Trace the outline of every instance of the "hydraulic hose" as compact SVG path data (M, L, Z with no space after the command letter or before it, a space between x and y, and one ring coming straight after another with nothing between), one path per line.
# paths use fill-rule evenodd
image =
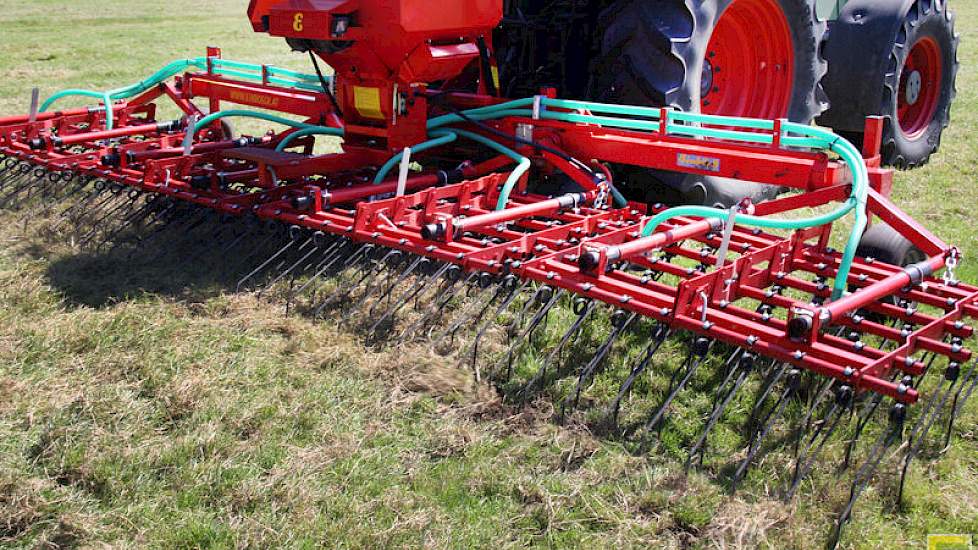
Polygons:
M496 210L502 210L506 208L512 191L518 183L521 178L531 167L531 163L530 159L514 151L513 150L479 134L463 130L455 129L450 130L458 135L487 146L495 151L512 159L517 163L517 167L512 171L504 184L497 202Z
M304 128L285 136L276 147L277 152L283 151L293 142L297 139L308 136L317 135L323 135L335 137L343 137L345 133L344 129L322 126L311 126L313 127Z
M436 131L431 133L434 138L411 147L412 152L422 152L454 142L458 138L457 134L451 131ZM380 169L374 179L374 184L380 184L385 180L389 173L403 158L404 152L402 151L388 160Z
M848 277L859 243L868 221L866 212L868 188L868 173L858 150L850 143L836 134L822 129L789 122L782 122L781 145L833 151L848 165L853 175L852 196L843 205L828 214L795 220L787 220L748 216L737 216L737 222L749 226L774 229L800 229L818 226L833 222L854 211L855 221L844 252L834 286L833 299L839 299L847 291ZM645 131L658 131L662 129L662 111L656 108L540 98L540 118ZM774 144L774 136L770 134L702 127L701 124L742 128L746 130L774 130L777 124L773 121L669 111L666 132L671 134L729 140L757 144ZM686 206L666 211L655 217L644 227L643 236L649 236L659 224L673 217L688 215L725 219L730 215L727 211L705 207ZM503 113L532 104L537 100L530 98L466 111L465 115L482 120L511 116ZM430 125L446 124L459 121L462 117L455 115L446 115L430 120ZM611 116L597 116L592 113L599 113L646 118L622 118ZM579 112L553 111L545 107L569 110Z
M854 146L845 140L831 133L799 125L792 125L787 130L794 133L800 130L811 131L812 138L783 138L786 144L791 143L809 147L818 145L837 153L853 170L854 181L852 195L843 205L829 213L812 217L796 219L782 219L744 215L737 215L736 222L746 226L771 229L794 230L820 226L836 221L855 210L855 220L853 229L848 238L833 288L833 301L841 298L848 289L848 278L855 255L868 221L866 210L868 190L868 174ZM679 206L665 211L652 218L642 230L642 237L650 236L660 224L669 219L680 216L694 216L706 218L718 218L726 221L731 213L725 210L700 206ZM827 138L834 135L834 142L818 141L820 137Z
M202 129L208 126L218 120L231 117L248 118L263 120L303 130L327 130L330 128L322 126L309 124L262 112L240 109L231 109L210 114L197 122L191 131L194 135Z
M56 93L44 101L38 111L44 113L56 102L67 97L88 97L102 100L106 111L106 130L113 129L113 112L110 106L113 101L134 97L191 68L208 69L208 57L199 57L173 61L146 79L131 85L103 92L80 89L69 89ZM216 58L210 58L210 69L215 74L236 77L259 82L266 81L271 84L314 91L323 91L317 75L309 75L281 68L241 62ZM329 77L323 77L328 81Z

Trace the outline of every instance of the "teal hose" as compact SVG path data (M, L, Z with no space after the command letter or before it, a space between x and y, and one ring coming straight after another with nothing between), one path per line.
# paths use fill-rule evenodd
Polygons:
M793 219L780 219L747 215L736 215L737 224L758 228L792 230L802 229L824 225L842 218L856 207L856 199L849 199L839 208L829 213L812 217ZM678 217L692 216L706 218L716 218L726 221L729 217L729 211L705 206L687 205L669 209L655 216L646 224L641 233L642 237L648 237L665 221Z
M833 288L833 301L841 298L848 289L848 278L857 249L868 222L866 211L868 190L868 174L860 156L852 144L835 135L832 142L818 141L820 137L828 138L835 134L799 125L792 125L788 130L792 132L802 130L816 137L797 139L796 143L803 143L810 147L817 144L838 154L853 170L854 179L852 195L842 206L829 213L813 217L789 220L745 215L737 215L736 222L746 226L771 229L794 230L820 226L836 221L850 212L855 211L855 220L853 229L849 236ZM667 210L652 218L641 232L644 237L651 235L660 224L669 219L680 216L694 216L708 218L718 218L726 221L729 216L729 211L701 206L682 206ZM796 138L783 138L787 141Z
M149 77L137 83L105 92L80 89L70 89L56 93L44 101L38 112L45 112L56 102L67 97L87 97L103 100L106 112L106 130L113 129L113 111L110 104L114 101L134 97L191 68L208 69L208 57L199 57L173 61ZM237 77L260 82L267 77L269 83L281 86L316 91L323 91L317 75L311 75L269 66L263 69L262 65L212 58L211 69L214 74ZM264 70L268 75L263 75Z
M435 131L430 134L436 138L421 143L411 147L412 153L419 153L454 142L458 138L457 134L451 131ZM389 173L403 158L404 152L402 151L388 160L381 168L373 180L374 185L382 183Z
M534 101L533 98L526 98L464 111L464 115L480 121L479 117L484 115L488 118L500 118L497 116L491 116L503 111L531 107ZM447 125L465 121L459 114L452 113L429 119L427 128L432 129ZM526 111L531 114L533 111Z
M192 131L194 135L214 122L225 118L234 117L249 118L263 120L305 130L327 128L321 126L300 122L267 113L241 109L234 109L216 112L206 116L196 123Z
M866 212L868 189L868 173L859 151L850 143L834 133L818 128L783 121L781 142L784 146L834 151L849 167L853 174L852 197L838 208L827 214L795 220L772 219L753 216L737 216L738 223L761 228L794 230L818 226L833 222L854 211L855 221L847 243L833 289L833 299L837 299L846 293L848 278L858 245L868 221ZM579 112L556 111L541 109L540 117L546 119L646 131L659 131L661 127L661 111L654 108L541 98L541 106ZM691 137L703 137L759 144L773 144L775 136L753 132L702 127L698 124L735 127L751 130L774 130L775 121L707 115L670 111L666 132ZM643 235L649 236L659 224L673 217L688 215L726 219L730 212L706 207L686 206L666 211L650 220L643 231ZM503 112L531 105L534 100L529 98L464 112L468 116L482 120L511 116ZM446 115L430 120L429 127L461 121L459 115ZM636 118L597 116L592 113L623 115Z
M299 138L314 135L323 135L335 137L342 137L346 134L343 129L323 126L314 126L302 129L288 135L280 141L276 148L277 153L283 151L294 141Z
M516 152L509 148L479 134L463 130L453 129L451 130L458 135L487 146L495 151L512 159L518 163L517 167L512 171L504 184L497 202L496 210L504 210L508 204L511 193L521 178L531 167L531 161L526 157Z

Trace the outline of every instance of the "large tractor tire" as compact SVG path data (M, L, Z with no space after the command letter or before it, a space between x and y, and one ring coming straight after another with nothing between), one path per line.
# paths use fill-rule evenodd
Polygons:
M593 66L592 98L606 102L674 107L683 111L770 119L785 118L807 125L827 107L820 84L827 67L819 52L826 27L815 15L814 0L618 0L602 13L598 28L601 50ZM748 196L756 203L773 197L781 190L774 186L710 177L632 170L627 173L628 182L621 182L634 193L643 188L661 196L664 189L676 191L675 202L728 206Z
M925 164L939 148L943 132L950 123L950 108L956 94L955 84L959 65L957 54L959 40L954 29L955 19L945 0L851 0L831 26L825 50L830 69L823 82L832 106L819 120L821 124L832 127L859 144L866 116L878 115L885 119L882 154L884 164L903 169L910 169Z

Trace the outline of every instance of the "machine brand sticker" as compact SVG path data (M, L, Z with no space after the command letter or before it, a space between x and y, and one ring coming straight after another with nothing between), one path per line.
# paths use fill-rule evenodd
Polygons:
M232 101L254 106L272 108L277 107L279 103L279 99L274 97L270 97L259 94L232 90L229 94L229 99Z
M718 158L708 157L697 155L683 153L679 153L677 159L677 164L682 167L711 172L720 172L721 166L721 160Z

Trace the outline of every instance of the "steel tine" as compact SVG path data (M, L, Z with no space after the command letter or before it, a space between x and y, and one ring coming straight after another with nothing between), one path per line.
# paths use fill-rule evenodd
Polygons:
M431 264L432 260L423 256L418 256L414 261L410 262L408 266L391 282L385 285L384 289L379 295L378 299L369 310L370 316L376 316L378 310L385 301L387 303L387 307L391 307L391 300L395 289L401 285L406 279L425 266ZM406 292L410 293L412 289L408 289Z
M770 370L761 386L761 390L757 398L745 425L749 430L756 425L758 416L772 391L777 384L781 379L790 369L790 364L786 363L781 363L780 368L776 365Z
M526 384L520 392L520 407L525 406L527 396L533 391L534 386L544 387L549 366L558 361L563 348L578 334L597 306L593 300L581 299L575 302L575 312L578 316L573 324L565 331L557 345L549 353L536 373Z
M25 228L31 219L38 217L41 212L49 209L51 204L55 203L58 198L58 191L64 187L63 183L67 184L71 182L65 180L65 175L58 172L52 172L47 178L46 183L42 184L40 192L38 193L41 199L48 199L38 201L38 203L28 208L24 214L16 221Z
M115 183L104 181L102 189L91 204L87 204L84 208L72 213L70 217L72 223L77 224L81 223L82 219L87 216L92 218L94 214L100 214L108 208L111 208L113 203L120 195L122 188Z
M310 236L297 248L297 252L303 255L293 263L286 269L269 281L261 285L257 295L259 301L263 298L265 291L271 288L305 263L319 250L314 244L314 237ZM301 253L308 248L309 248L304 254ZM309 244L313 245L310 249Z
M299 296L319 283L318 279L322 276L341 260L345 255L355 253L358 246L362 247L363 245L354 246L351 240L344 237L337 238L323 251L322 258L316 266L312 275L299 287L291 289L287 301L292 302ZM353 252L349 251L353 248Z
M291 240L287 232L283 230L283 226L275 222L267 223L256 221L254 233L265 233L258 242L249 247L248 252L241 257L239 261L235 263L232 272L238 272L257 262L264 261L269 253L269 248L274 246L276 250L282 246L283 240L287 239Z
M0 198L0 209L15 209L19 203L13 200L21 194L35 185L44 175L38 176L36 171L28 174L20 179L19 183L13 186L13 189Z
M658 351L668 338L671 333L671 329L666 324L657 324L650 343L646 348L643 353L633 365L627 378L621 385L617 394L610 408L610 411L608 416L609 422L613 429L617 431L618 427L618 420L623 399L630 393L633 386L637 379L649 366L653 357Z
M753 369L754 356L741 350L734 354L738 356L736 367L732 369L721 387L727 387L732 380L733 383L722 398L718 395L717 403L714 408L702 433L690 451L684 467L688 471L694 460L698 460L701 467L703 462L709 435L716 424L739 391ZM736 380L732 378L734 373L737 373Z
M368 245L356 244L347 239L343 238L338 240L331 248L332 252L327 251L324 260L320 265L319 269L301 286L290 293L289 300L291 302L311 289L316 292L323 282L321 279L339 262L345 258L349 261L358 259L359 255L364 253ZM350 262L344 262L344 266L350 265ZM345 266L338 273L344 272Z
M949 449L955 420L957 415L970 398L978 385L978 375L975 375L969 387L966 381L961 384L958 391L955 395L950 411L945 440L943 448L943 453ZM968 387L967 391L962 393L966 386Z
M16 158L4 156L0 160L0 189L2 189L3 183L6 179L19 163Z
M23 162L18 167L11 176L5 182L4 189L5 193L0 198L5 199L13 194L21 191L24 186L30 184L36 176L35 173L36 167L29 163Z
M424 330L435 318L439 317L448 304L461 292L466 288L476 283L481 275L475 271L463 279L461 268L456 266L446 271L446 282L440 286L432 298L428 310L416 321L401 333L400 340L405 341L413 339L419 331Z
M853 393L850 387L843 385L837 390L835 399L807 444L797 459L791 484L785 495L785 502L790 501L793 497L802 480L807 476L828 440L840 424L841 420L851 408L853 397Z
M197 211L181 208L179 204L174 202L167 208L155 217L159 224L144 238L138 239L138 246L130 252L129 258L132 258L137 251L146 249L157 240L163 238L171 233L179 232L184 224L190 223L194 216L203 214ZM163 249L158 251L153 257L159 257L168 250L164 247Z
M122 235L124 231L131 227L144 218L152 211L160 205L161 198L158 196L149 198L143 206L135 209L127 216L122 221L119 226L104 236L102 241L96 250L101 250L104 245L109 242L115 243L115 239Z
M355 301L350 299L350 305L362 305L366 299L373 295L379 288L384 288L391 278L391 272L399 268L408 254L399 250L388 250L381 258L373 262L371 273L359 283L350 287L349 292L346 296L352 296L356 293L357 289L364 289L359 294L359 299Z
M473 340L467 351L461 355L460 362L467 356L472 356L472 369L477 372L477 357L479 344L484 335L493 325L492 321L500 316L508 309L530 284L530 281L520 281L513 276L509 275L503 279L500 285L510 290L510 294L502 301L493 314L486 319L481 319L477 325L477 331Z
M6 159L2 167L2 171L0 171L0 192L4 189L9 182L14 180L22 174L20 166L20 162L13 159Z
M88 228L84 233L76 236L76 244L83 248L104 228L100 225L107 220L111 219L117 211L126 205L125 201L120 203L111 205L111 207L104 210L100 210L97 217L90 221Z
M703 338L697 338L693 343L689 353L685 362L686 374L667 396L650 420L645 425L645 429L650 431L658 427L669 407L677 396L685 387L693 377L713 346L714 341Z
M813 417L818 406L829 391L835 384L835 379L827 379L820 385L819 389L813 396L809 395L806 414L799 426L804 426L797 429L797 435L795 439L794 452L796 459L801 452L801 444L805 436L810 431ZM807 379L812 380L810 373Z
M423 278L425 267L432 264L432 260L423 256L417 256L411 261L399 261L395 267L388 270L387 276L383 285L378 287L376 294L376 298L367 311L370 318L376 318L379 311L385 311L393 306L395 292L408 278L413 276L416 272L420 272ZM418 283L417 277L404 293L410 293ZM402 266L404 266L396 275L392 274Z
M79 240L79 246L85 247L98 233L102 228L102 224L107 220L111 219L120 211L130 205L135 201L131 198L119 201L116 205L111 202L106 203L107 208L99 211L98 214L90 224L90 229Z
M91 180L77 175L71 181L72 185L66 193L54 200L48 202L38 215L41 217L46 217L50 216L57 206L70 199L72 199L80 193L86 190Z
M462 308L455 320L442 332L433 340L433 347L438 348L444 340L449 337L453 339L462 326L469 324L475 318L481 318L488 309L502 296L506 289L498 284L494 293L487 290L492 286L485 284L482 276L477 276L474 285L480 289L476 292L472 301Z
M938 386L928 404L929 410L925 409L907 440L909 445L904 458L898 492L898 502L902 507L905 482L909 467L913 459L920 451L931 427L940 415L943 408L961 377L955 377L951 379L946 379L947 387L943 392ZM966 378L974 372L978 362L974 362Z
M227 254L226 245L223 240L228 237L235 238L239 233L237 219L229 217L225 215L215 213L216 218L215 220L216 228L206 228L208 232L207 238L197 242L200 246L194 251L190 255L186 262L190 264L194 264L199 262L206 257L221 257ZM235 272L227 269L227 264L221 263L225 273L233 273ZM247 233L251 229L240 232Z
M338 284L331 294L318 306L313 315L319 317L326 308L349 295L359 286L363 284L382 268L381 263L384 259L378 260L369 257L369 253L361 256L355 265L349 266L357 268L351 279L344 284ZM370 248L371 253L376 249Z
M792 369L787 373L783 391L760 423L758 429L753 431L749 440L746 455L739 464L732 478L731 490L735 493L738 483L744 478L751 463L760 449L763 441L776 422L783 414L793 395L799 390L801 383L801 373L796 369ZM791 366L785 363L785 369Z
M246 282L252 279L265 270L269 266L276 262L280 258L294 247L297 241L294 239L290 238L288 242L271 256L237 282L236 287L236 292L240 292Z
M864 408L864 412L858 416L855 432L847 443L842 468L844 471L850 464L852 455L865 427L883 401L883 394L876 394Z
M245 240L255 235L260 229L260 223L255 222L245 224L246 228L230 241L223 246L219 252L221 256L225 255Z
M422 257L415 261L415 265L410 266L388 289L386 293L386 300L379 300L371 310L371 315L376 316L383 310L381 318L390 317L417 296L425 291L433 281L441 277L447 270L447 266L452 264L445 263L428 258ZM406 278L412 276L416 270L420 272L406 290L395 296L393 291L400 286ZM434 270L428 266L437 266ZM381 311L380 307L386 308ZM382 306L383 302L387 304Z
M144 249L149 244L171 233L176 233L176 237L168 242L166 246L158 247L157 252L147 259L148 263L153 263L169 253L180 248L189 238L189 234L196 228L203 224L211 214L210 209L194 208L184 210L186 217L176 220L174 223L166 225L165 230L153 234L147 239L141 243Z
M298 284L301 277L311 272L317 272L327 262L332 258L335 251L343 246L347 240L345 237L330 235L317 231L314 235L315 245L313 254L289 275L289 282L287 291L285 312L286 316L290 315ZM309 282L308 278L305 282Z
M136 246L142 243L146 234L150 234L161 229L154 226L168 210L174 208L174 204L170 201L163 198L158 199L160 200L155 200L152 206L146 213L146 217L140 220L135 220L134 225L139 224L139 227L135 230L126 238L120 238L121 234L114 237L113 246L108 250L107 254L111 255L122 246L125 244L132 243Z
M892 409L890 414L889 429L885 430L879 437L854 477L850 490L850 496L834 527L828 543L829 548L835 548L841 537L843 527L849 521L855 503L878 469L887 449L902 437L905 407L899 404Z
M82 212L90 204L98 199L102 194L106 192L106 186L103 180L91 179L86 183L92 185L89 193L80 200L70 205L59 213L57 222L52 226L51 231L56 232L65 224L70 222L74 224L73 220L77 212Z
M292 275L293 283L304 275L317 272L325 264L332 259L334 252L349 242L348 238L344 236L329 234L321 232L317 232L319 243L317 243L317 254L298 271Z
M534 333L541 324L543 324L548 317L549 313L565 293L565 290L561 288L556 291L549 300L539 309L525 329L522 338L524 345L531 342ZM511 378L513 369L513 356L507 365L507 373L505 379L507 381ZM492 375L496 376L497 372L493 372Z
M368 299L380 290L387 287L392 278L392 273L400 268L408 256L405 252L398 250L390 250L379 260L375 262L370 272L358 283L348 287L348 292L341 297L348 298L340 308L343 312L340 320L346 322L359 308L364 307ZM362 288L364 290L357 295L357 290Z
M375 333L379 327L389 319L393 319L400 310L408 303L418 295L424 293L434 282L438 280L451 268L453 264L447 263L443 263L436 271L429 275L421 282L412 286L412 289L402 294L386 312L375 322L371 326L368 330L368 334Z
M741 348L737 348L726 359L722 370L725 374L723 381L716 386L715 394L713 400L716 403L720 401L726 393L728 384L732 381L734 377L740 370L740 359L747 352Z
M527 341L527 337L535 328L563 292L563 288L554 293L553 288L546 285L540 285L533 296L525 302L519 313L518 318L524 318L533 307L537 305L537 311L523 330L516 336L512 336L510 340L512 343L503 356L494 366L490 372L490 376L495 377L505 363L510 370L516 351L522 349ZM514 318L514 327L518 328L521 324Z
M0 199L4 198L18 191L28 180L31 176L29 167L26 172L19 168L12 172L8 177L4 179L3 184L0 188Z
M609 335L589 361L581 370L575 389L562 403L560 416L564 417L567 408L574 409L578 406L585 384L592 379L594 374L612 349L615 343L624 331L626 331L636 318L637 314L633 312L627 313L620 311L616 313L617 319L613 318L613 329Z
M47 171L44 176L36 179L36 184L28 189L26 194L21 203L22 204L29 202L33 199L46 195L49 189L53 188L56 181L60 181L60 175L56 172Z
M321 306L319 306L313 314L317 317L321 311L330 304L333 297L338 295L343 292L344 283L342 277L347 273L352 271L351 280L358 280L369 275L369 271L374 265L371 256L376 250L376 245L368 244L357 250L344 261L340 269L336 274L337 285L330 294L324 300ZM316 289L312 299L310 303L315 303L321 284ZM329 278L324 276L319 279L320 283L323 283Z

